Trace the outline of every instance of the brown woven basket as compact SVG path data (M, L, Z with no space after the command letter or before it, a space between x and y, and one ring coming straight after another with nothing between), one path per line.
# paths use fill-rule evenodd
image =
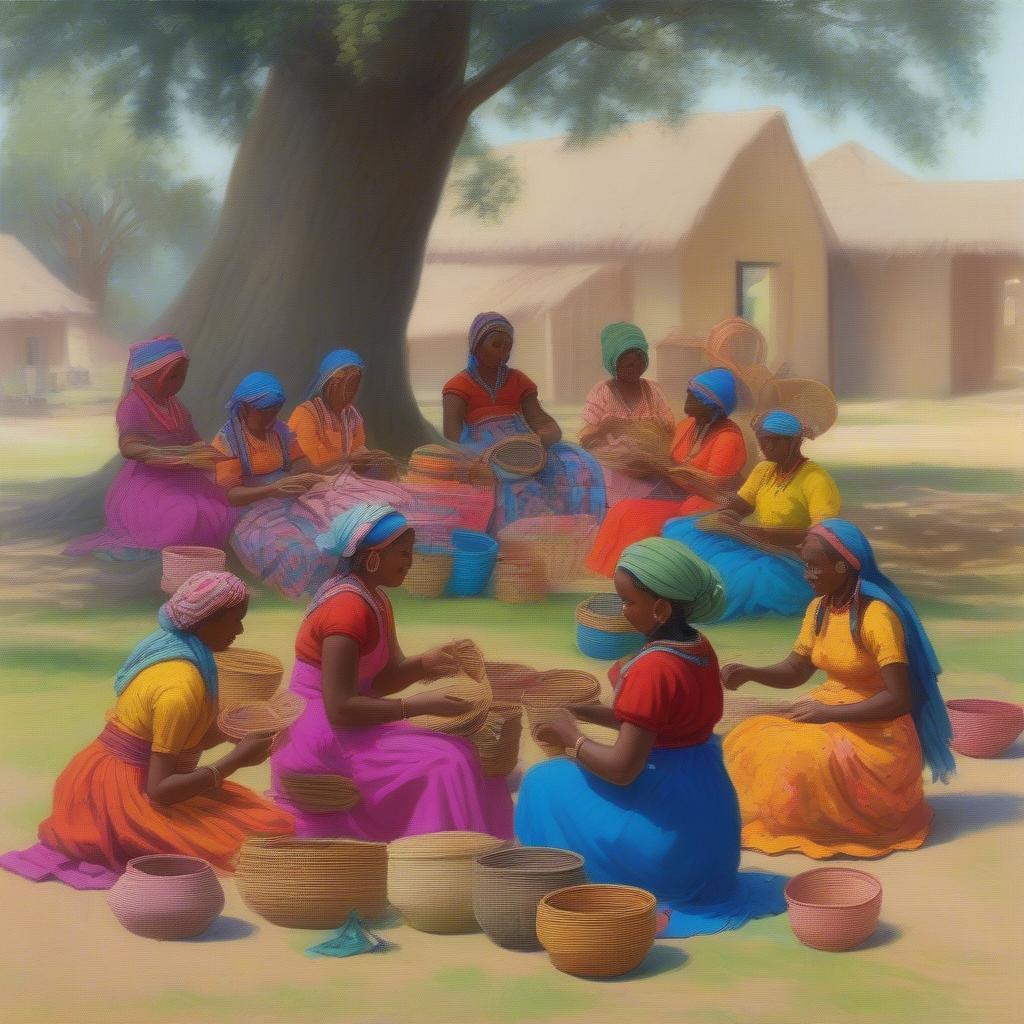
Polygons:
M514 559L533 558L541 563L548 583L575 579L584 573L586 559L597 531L597 521L589 515L535 517L520 519L501 530L498 536L503 557Z
M370 449L360 455L367 460L360 471L360 475L372 479L388 481L395 480L398 475L398 465L396 459L389 453L382 450Z
M303 811L325 813L348 810L357 805L361 799L360 791L353 780L343 776L331 774L309 774L283 773L280 777L280 785L290 802Z
M453 568L454 558L452 550L421 549L417 548L414 552L411 566L403 584L403 590L415 596L435 598L443 595Z
M815 380L790 378L779 378L767 381L758 395L753 418L755 423L761 415L776 408L791 413L800 421L805 435L809 438L819 437L832 427L838 417L838 406L833 392L825 385Z
M565 750L560 745L538 739L538 730L555 715L572 704L597 702L600 694L600 684L596 677L586 672L571 670L553 670L540 674L535 685L524 693L523 697L532 736L538 747L549 757L561 756Z
M219 730L225 735L237 741L251 735L274 735L281 732L297 721L305 709L306 701L300 696L289 691L280 691L269 700L234 706L219 713L217 721Z
M520 703L526 690L537 685L541 674L530 666L515 663L485 662L485 668L495 702L516 704Z
M240 895L248 907L271 923L285 927L315 929L333 928L343 924L353 909L366 919L383 917L387 904L387 848L385 844L336 839L298 839L289 837L251 838L243 844L237 861L235 879Z
M519 704L492 704L483 727L469 737L476 747L484 774L489 777L504 777L514 771L518 763L524 708Z
M615 594L602 593L593 595L579 604L576 609L576 623L606 632L617 633L636 633L635 628L629 624L622 612L622 600Z
M547 578L542 566L536 562L525 564L499 557L493 574L495 599L500 602L510 604L535 603L543 600L547 592Z
M515 434L497 441L484 452L485 459L496 471L509 477L531 477L544 468L547 456L546 450L539 438L533 434Z
M419 715L408 719L412 724L450 735L469 736L483 726L492 701L492 693L486 674L483 656L478 647L470 641L460 643L458 654L462 669L461 674L453 678L417 683L403 691L403 696L429 690L454 695L470 702L470 706L463 714L448 718L434 715Z
M656 901L654 895L641 889L619 885L578 885L548 893L539 900L536 921L537 935L555 967L563 972L584 977L613 977L627 973L639 966L653 945L656 931Z
M218 702L220 710L225 710L239 705L270 700L280 685L285 670L281 661L271 654L245 648L231 647L224 651L215 653L214 658L218 671Z

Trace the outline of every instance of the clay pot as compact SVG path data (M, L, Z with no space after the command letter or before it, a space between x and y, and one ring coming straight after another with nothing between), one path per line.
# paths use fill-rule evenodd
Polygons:
M953 731L951 746L955 751L973 758L995 758L1004 752L1017 738L1024 729L1024 708L1017 704L985 699L958 699L945 702Z
M108 893L107 902L115 916L128 931L143 937L162 940L184 939L203 933L223 910L225 902L224 892L210 864L199 858L174 855L150 855L132 859L128 863L125 872Z
M874 876L859 870L843 868L820 868L803 873L793 878L786 884L784 892L789 909L789 919L793 932L801 943L816 949L828 951L845 951L860 945L874 932L879 920L882 897L882 886Z
M583 858L575 853L558 849L535 847L521 847L490 853L478 858L473 869L473 909L478 924L492 941L505 948L519 950L538 950L542 948L536 932L537 908L542 896L559 889L586 883Z

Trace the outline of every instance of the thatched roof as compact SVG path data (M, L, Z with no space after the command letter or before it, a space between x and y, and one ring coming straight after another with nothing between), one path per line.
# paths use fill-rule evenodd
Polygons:
M578 149L567 147L563 137L514 144L495 150L498 155L512 158L522 184L519 197L497 222L484 221L471 214L454 212L459 196L449 183L428 242L428 259L466 259L523 260L574 253L579 259L630 254L657 254L675 251L707 212L724 177L743 152L768 132L778 133L786 146L793 146L782 110L771 108L745 112L696 114L675 128L659 122L640 123ZM803 166L794 148L796 165Z
M407 338L418 340L467 335L473 311L498 309L514 322L529 319L554 307L598 273L614 271L614 267L575 263L532 265L501 263L466 264L445 262L425 264L416 303L408 327Z
M809 173L836 235L839 251L905 255L974 254L983 255L1024 255L1024 181L923 181L904 174L861 146L848 143L827 152L808 164Z
M91 314L94 310L93 303L74 292L52 274L18 239L11 235L0 235L0 320L19 320L80 314Z

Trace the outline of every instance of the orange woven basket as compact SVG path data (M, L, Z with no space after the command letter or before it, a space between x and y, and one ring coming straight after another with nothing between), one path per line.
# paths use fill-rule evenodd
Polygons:
M530 666L514 663L492 662L487 661L484 666L492 691L494 702L520 703L526 690L538 684L541 674Z

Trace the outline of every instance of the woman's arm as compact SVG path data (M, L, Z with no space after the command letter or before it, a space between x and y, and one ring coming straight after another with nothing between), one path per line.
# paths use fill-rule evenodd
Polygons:
M881 667L880 674L885 687L868 699L847 705L828 705L809 699L796 702L787 715L792 721L819 724L830 722L843 723L889 721L910 713L912 709L911 688L907 666L903 664L893 664Z
M173 753L151 753L147 777L146 791L150 800L161 805L173 805L216 787L218 778L223 780L241 768L261 764L270 754L273 737L250 736L242 740L229 753L211 765L216 770L216 778L204 765L189 773L175 773L176 757ZM204 740L211 735L208 731Z
M443 432L446 439L457 444L461 438L468 406L466 401L457 395L449 393L443 395L442 403L443 409Z
M746 682L755 682L776 689L791 689L801 686L811 678L816 670L809 656L792 651L784 661L768 666L756 667L738 663L731 663L722 667L720 673L723 686L729 690L736 690Z
M546 738L553 740L569 751L575 750L578 762L594 774L616 785L627 786L637 778L645 766L655 739L655 733L628 722L619 722L619 734L614 745L609 746L587 738L580 742L581 735L571 712L565 709L537 728L537 737L542 740Z
M618 729L622 723L616 718L613 707L597 703L592 704L578 704L570 705L568 709L576 719L600 726Z
M543 410L536 394L532 394L524 399L522 405L523 416L531 429L540 439L545 447L549 447L561 440L562 436L560 428L555 420Z

